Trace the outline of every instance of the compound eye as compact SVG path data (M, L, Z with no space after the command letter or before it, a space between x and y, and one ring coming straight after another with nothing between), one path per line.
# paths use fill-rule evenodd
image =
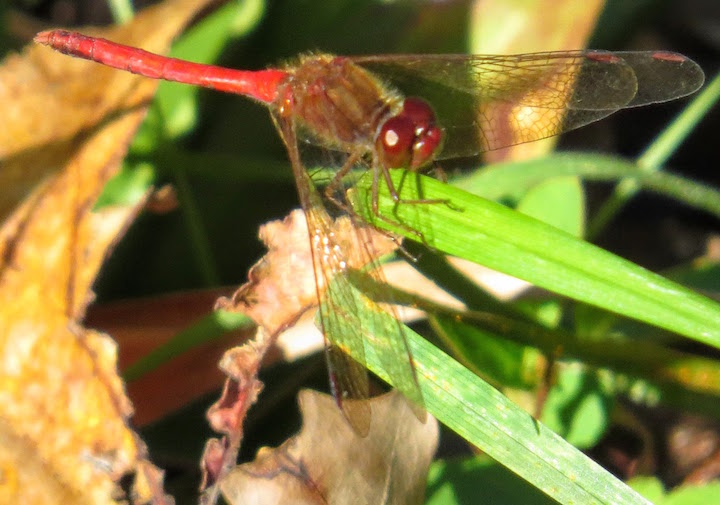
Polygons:
M436 126L432 126L421 134L415 141L412 147L413 152L409 170L416 171L428 164L431 163L439 151L442 144L443 136L442 130Z
M411 119L402 114L389 118L382 126L376 141L376 148L380 156L383 165L387 168L403 168L407 167L413 156L413 146L415 139L415 127Z
M416 127L416 134L420 134L427 129L435 125L436 118L434 112L429 104L425 101L419 98L413 97L409 97L404 100L402 114L410 119Z

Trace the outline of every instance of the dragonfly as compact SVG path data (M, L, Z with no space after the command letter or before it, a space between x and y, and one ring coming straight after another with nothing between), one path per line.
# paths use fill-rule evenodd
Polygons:
M353 429L362 436L368 433L370 424L369 381L363 357L363 340L387 312L396 319L393 308L382 309L368 298L351 294L349 257L359 251L345 251L334 238L328 205L352 215L362 243L366 235L359 230L373 226L360 220L347 201L346 176L359 167L372 171L371 211L378 215L378 191L383 183L397 204L410 203L402 200L390 176L390 170L400 168L415 172L431 169L440 160L471 156L556 135L599 120L621 109L672 100L689 95L701 86L705 78L699 66L684 55L665 51L615 52L586 50L506 55L416 55L410 54L345 57L319 53L304 55L281 67L247 71L189 62L69 31L53 30L39 33L34 40L69 55L90 60L147 77L196 85L248 97L268 107L274 124L287 149L301 205L306 215L320 313L319 323L326 340L326 354L332 390L338 404ZM388 351L381 362L392 382L417 408L418 417L423 417L423 402L414 362L400 322L395 330L386 333ZM302 153L305 142L345 155L324 189L319 189L306 167ZM360 317L360 305L369 305L379 319L375 325ZM370 246L360 250L369 265L376 264ZM352 359L345 350L356 350Z

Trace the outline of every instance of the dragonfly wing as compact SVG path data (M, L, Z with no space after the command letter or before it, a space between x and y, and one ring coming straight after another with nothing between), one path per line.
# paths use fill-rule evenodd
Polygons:
M284 118L274 111L273 118L287 147L298 189L299 198L306 215L318 292L320 326L327 342L326 351L331 385L337 401L347 419L356 432L362 435L367 434L370 426L370 405L362 400L369 397L369 382L365 362L365 338L371 338L383 343L382 365L398 389L415 402L422 404L411 356L399 322L354 286L350 281L349 270L370 265L370 271L377 271L370 230L349 217L333 221L328 214L323 201L302 162L296 136L296 126L291 118Z
M695 92L703 85L705 76L699 65L690 59L681 54L661 51L639 51L637 52L618 52L613 54L621 58L632 68L635 73L638 84L638 89L635 96L627 106L632 107L640 106L663 102L683 97Z
M404 394L418 419L424 421L426 416L412 356L405 334L403 325L392 307L383 308L366 294L369 290L380 300L392 300L389 287L376 260L380 250L374 246L380 240L387 242L388 238L370 227L346 216L336 220L334 237L340 245L340 250L346 252L340 262L344 269L330 277L326 274L339 264L332 260L333 266L325 263L329 256L316 254L320 261L316 271L324 272L325 293L320 302L320 320L325 334L330 343L327 349L328 364L334 392L351 424L359 434L365 434L370 426L363 424L370 418L364 413L369 407L369 403L353 401L368 397L368 378L364 360L369 352L373 352L392 385ZM363 359L354 360L345 351ZM372 279L372 285L361 280ZM366 346L366 342L372 342L372 346Z
M418 382L413 358L405 333L405 328L396 312L392 306L382 307L364 293L372 293L374 299L386 301L393 301L392 291L376 259L380 254L373 245L380 234L370 226L357 226L358 235L366 246L356 250L362 257L356 259L356 264L366 267L362 270L353 270L348 276L356 292L360 295L358 302L363 305L365 313L373 317L365 317L365 324L368 330L366 339L373 339L373 347L386 374L390 377L395 388L402 392L409 401L410 406L418 419L424 422L426 416L424 408L424 403ZM372 286L367 284L366 279L372 279Z
M703 82L702 72L696 64L683 56L672 53L635 52L613 53L598 51L568 51L514 55L398 55L357 57L354 61L381 75L408 96L421 96L434 106L439 123L446 131L445 146L439 158L473 156L483 152L553 136L598 120L622 108L669 100L693 93Z
M301 205L305 213L313 261L319 307L320 324L326 343L326 354L331 387L337 402L353 429L361 435L368 434L370 422L370 407L366 402L358 401L369 397L369 382L366 369L360 362L364 361L364 346L362 342L361 325L352 319L357 318L352 297L345 288L342 278L346 267L343 252L335 242L331 219L326 210L319 194L301 160L297 139L297 127L293 118L282 116L273 110L273 120L287 148ZM343 346L355 354L359 361L352 358L343 350ZM343 324L347 319L350 324Z

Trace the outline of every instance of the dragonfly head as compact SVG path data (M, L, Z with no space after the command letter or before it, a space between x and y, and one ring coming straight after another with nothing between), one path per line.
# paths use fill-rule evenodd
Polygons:
M380 162L387 168L406 168L416 171L431 163L441 147L443 138L443 130L435 123L435 115L429 104L422 99L410 97L404 100L402 110L382 123L375 141L377 151L380 157Z

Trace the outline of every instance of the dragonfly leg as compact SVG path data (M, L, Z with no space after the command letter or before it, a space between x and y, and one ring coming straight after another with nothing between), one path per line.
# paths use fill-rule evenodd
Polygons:
M357 150L357 151L350 153L348 158L340 169L335 175L329 184L325 187L325 197L337 207L350 215L354 215L356 214L347 203L335 196L335 193L344 189L342 183L343 179L363 155L362 151Z
M430 170L433 174L434 177L444 183L448 183L448 179L446 171L443 168L438 162L434 161ZM441 201L450 209L460 212L464 212L462 208L456 205L450 200L446 200Z
M378 170L382 172L384 178L390 194L394 201L398 204L443 204L452 207L452 203L447 199L427 199L423 198L415 199L401 199L392 180L388 169L380 165L379 167L375 172L376 174ZM377 214L378 206L377 175L375 175L373 182L373 209ZM439 171L439 174L442 174L443 180L445 175L444 171L438 167Z
M384 216L379 213L379 191L378 187L379 181L379 177L378 173L381 172L391 196L395 202L396 207L402 204L442 204L452 206L451 202L446 199L401 199L392 180L388 169L380 165L376 164L373 173L372 196L372 211L377 218L401 229L415 236L424 245L432 249L432 247L427 241L423 233L411 227Z

